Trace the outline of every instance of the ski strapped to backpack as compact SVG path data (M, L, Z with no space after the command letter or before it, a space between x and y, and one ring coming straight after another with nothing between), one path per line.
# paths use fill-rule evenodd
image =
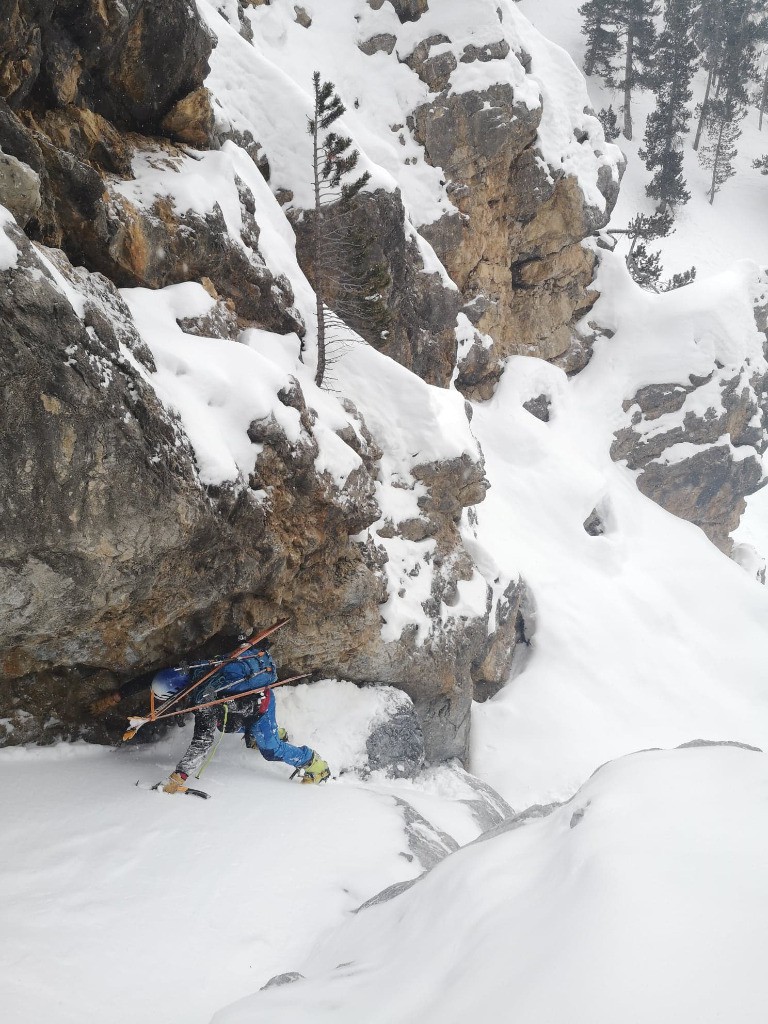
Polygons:
M155 710L153 693L150 697L150 716L129 718L129 727L123 736L123 742L132 739L143 725L152 722L197 710L201 708L223 703L264 691L275 686L307 677L307 675L296 676L224 698L181 710L170 712L169 708L181 701L213 676L225 666L233 662L244 659L245 654L290 621L286 618L263 630L256 633L238 645L229 657L215 663L213 668L199 679L194 681L166 701L158 711Z
M235 701L245 697L264 692L285 684L308 678L312 673L305 673L269 683L242 693L237 693L200 704L166 713L157 714L154 718L140 717L129 718L129 730L122 739L130 739L146 723L152 721L162 721L175 716L188 714L201 709Z

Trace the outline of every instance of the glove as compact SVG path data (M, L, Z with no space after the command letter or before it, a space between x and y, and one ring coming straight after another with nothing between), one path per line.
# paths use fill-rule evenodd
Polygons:
M162 787L163 792L173 794L181 792L185 792L187 788L185 784L188 777L187 773L179 771L175 771L170 776L166 783Z
M96 716L103 714L107 711L121 702L121 695L118 689L107 693L90 703L89 708L91 715Z
M279 739L283 742L289 742L289 736L287 730L283 727L278 727L278 735Z
M302 768L303 772L302 783L313 784L322 782L330 777L330 771L327 762L320 758L316 752L313 752L312 759Z

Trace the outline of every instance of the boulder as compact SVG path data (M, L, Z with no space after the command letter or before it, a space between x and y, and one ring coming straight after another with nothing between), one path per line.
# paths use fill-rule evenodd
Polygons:
M20 226L24 227L37 212L41 206L40 183L39 175L30 167L14 157L0 151L0 205L4 206L12 212Z

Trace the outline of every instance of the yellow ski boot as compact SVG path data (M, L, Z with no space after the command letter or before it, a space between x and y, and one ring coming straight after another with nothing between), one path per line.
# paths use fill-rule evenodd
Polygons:
M330 777L330 772L328 764L317 753L313 752L313 756L311 761L300 770L303 772L301 782L305 784L318 784L323 782Z

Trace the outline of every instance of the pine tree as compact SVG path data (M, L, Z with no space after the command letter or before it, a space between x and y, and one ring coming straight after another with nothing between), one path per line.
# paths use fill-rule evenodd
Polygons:
M659 13L658 0L589 0L579 10L583 18L583 30L587 37L587 45L584 71L589 75L596 73L609 85L623 90L623 134L629 141L632 137L631 97L634 89L647 87L650 83L650 68L653 62L656 40L654 20Z
M624 93L623 113L624 117L623 135L629 141L633 136L633 128L631 110L631 96L634 88L646 88L653 84L651 71L657 42L654 20L659 15L659 8L656 0L624 0L625 16L625 58L623 78L618 84Z
M763 76L759 102L759 130L762 131L764 113L768 104L768 60L766 60L765 68L763 72Z
M708 194L710 205L713 205L715 195L726 181L736 173L733 162L737 152L737 143L741 133L741 122L747 110L742 106L738 109L729 105L725 100L717 99L711 102L707 125L708 139L699 150L699 158L703 167L713 170Z
M659 290L663 292L674 290L678 288L683 287L691 283L695 280L697 272L695 266L693 266L682 272L674 273L670 279L662 283Z
M667 0L664 28L660 36L655 61L655 88L657 100L656 109L648 116L644 141L644 150L639 151L649 171L655 172L645 191L649 197L659 200L661 209L685 203L690 199L682 173L683 151L683 139L691 116L688 104L692 97L690 83L696 67L698 52L691 35L693 15L693 0Z
M755 75L756 46L760 30L760 22L755 17L757 0L722 0L724 16L723 23L723 36L715 95L710 97L702 114L702 123L708 139L699 152L699 159L703 166L712 170L711 184L708 192L710 204L722 186L735 172L733 161L737 152L737 143L741 133L741 122L746 115L749 98L748 90L750 81Z
M602 126L605 137L607 141L612 142L620 135L620 129L618 125L617 116L612 106L607 108L603 108L597 112L597 117Z
M354 179L350 178L359 158L358 151L352 148L351 139L328 129L344 114L345 108L332 82L321 83L320 72L315 72L313 77L314 91L314 117L308 119L308 131L313 141L314 220L313 225L313 271L316 305L318 355L315 383L321 387L326 374L327 358L328 326L339 319L328 311L326 302L333 275L338 279L338 246L342 244L343 226L340 234L338 218L370 179L368 171ZM332 207L337 215L333 224L327 215ZM336 290L340 287L337 279Z
M607 81L612 80L616 61L621 50L620 30L622 22L621 12L622 0L588 0L578 9L583 21L582 30L587 38L584 66L584 73L589 76L596 74Z
M610 228L607 232L613 236L625 236L631 241L625 261L632 278L642 287L654 291L665 291L680 287L693 281L696 275L696 268L692 267L685 271L675 274L667 282L659 283L663 270L659 253L649 250L648 243L656 239L667 236L674 230L672 214L668 211L659 211L649 215L637 214L624 229Z
M705 120L709 110L709 104L713 86L718 76L722 58L725 35L725 5L728 0L702 0L698 12L694 27L694 36L700 51L702 62L708 73L704 98L701 104L697 106L698 121L696 134L693 145L693 150L698 150Z
M708 79L703 102L697 109L699 120L693 147L697 151L704 130L711 136L710 119L722 117L723 107L717 107L717 101L726 100L726 112L739 110L748 104L750 82L758 76L756 65L758 45L766 38L766 0L702 0L695 36L702 50L703 62L708 71Z

